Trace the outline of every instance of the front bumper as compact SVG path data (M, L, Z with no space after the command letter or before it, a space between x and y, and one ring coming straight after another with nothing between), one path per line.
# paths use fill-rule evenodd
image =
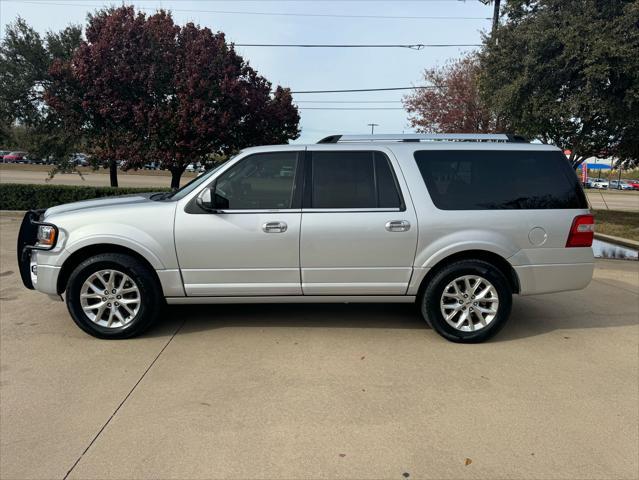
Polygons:
M58 229L54 224L39 221L44 210L30 210L24 215L19 232L17 242L17 259L21 278L23 283L26 288L31 289L35 288L34 281L38 274L38 267L32 254L33 251L48 251L54 249L56 244L49 246L42 246L37 244L38 228L42 225L50 226L56 230L55 242L57 242L59 235Z

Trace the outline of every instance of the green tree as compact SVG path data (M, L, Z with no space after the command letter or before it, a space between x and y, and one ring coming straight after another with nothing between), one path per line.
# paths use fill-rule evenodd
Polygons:
M22 18L18 17L16 21L6 26L5 35L0 46L0 135L5 142L11 143L17 141L13 133L20 131L21 148L26 148L34 155L42 157L52 157L55 161L63 163L68 161L68 154L78 145L79 137L76 130L46 105L43 94L51 81L50 69L55 61L69 59L81 41L82 32L80 26L70 26L58 33L48 32L43 37L25 22Z
M639 141L639 1L632 0L509 0L501 11L504 21L494 35L485 37L485 47L480 54L480 91L485 101L512 131L573 151L570 160L575 167L591 156L614 156L622 159L637 158Z

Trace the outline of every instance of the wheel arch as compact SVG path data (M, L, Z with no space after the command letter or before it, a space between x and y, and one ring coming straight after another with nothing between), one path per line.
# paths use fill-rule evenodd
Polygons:
M73 252L65 261L62 266L58 276L56 288L58 294L62 294L66 289L68 280L71 274L76 267L85 260L95 255L109 253L125 254L135 258L145 265L153 275L163 296L162 285L156 270L148 259L138 252L130 248L118 244L100 243L83 247Z
M513 293L519 293L520 289L520 285L518 275L510 263L503 256L487 250L474 249L470 250L466 250L454 253L440 260L431 268L430 268L421 281L418 291L417 298L421 297L429 282L441 269L450 264L462 260L483 260L493 265L500 270L508 281Z

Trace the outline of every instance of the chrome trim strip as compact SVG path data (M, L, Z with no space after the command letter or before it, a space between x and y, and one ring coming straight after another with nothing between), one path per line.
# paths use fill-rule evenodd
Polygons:
M265 214L294 213L300 213L303 211L300 209L230 209L226 210L219 210L214 214L254 214L258 213Z
M167 304L243 304L276 303L413 303L417 300L415 296L399 295L354 296L308 295L290 296L285 295L281 296L256 296L214 297L210 296L190 297L166 297Z
M323 208L305 208L300 211L303 213L354 213L377 212L398 212L403 211L399 208L329 208L331 209Z

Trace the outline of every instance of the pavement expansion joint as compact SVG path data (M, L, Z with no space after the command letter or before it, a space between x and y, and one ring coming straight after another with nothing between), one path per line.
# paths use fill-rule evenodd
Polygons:
M64 480L66 480L83 457L88 451L118 412L132 394L148 373L174 338L179 332L185 323L184 319L165 344L139 378L108 419L103 425L84 450L68 471L64 477Z

